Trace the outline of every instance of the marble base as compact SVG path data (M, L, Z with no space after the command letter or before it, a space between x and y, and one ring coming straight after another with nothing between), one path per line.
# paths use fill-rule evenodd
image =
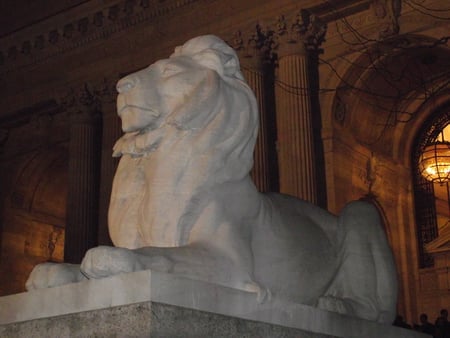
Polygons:
M204 282L175 277L168 274L146 271L142 271L98 280L93 280L47 289L13 295L0 298L0 337L40 337L44 336L73 337L79 336L138 337L187 337L191 336L226 337L335 337L395 338L410 337L429 337L416 332L336 314L311 307L277 300L270 306L266 304L258 304L254 294L219 286Z

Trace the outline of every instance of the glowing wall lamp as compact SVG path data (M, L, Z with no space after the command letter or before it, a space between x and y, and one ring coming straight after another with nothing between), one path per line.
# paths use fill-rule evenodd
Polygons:
M450 142L442 140L443 141L437 141L433 143L428 145L424 148L419 160L419 168L420 172L424 178L435 183L443 184L450 181Z

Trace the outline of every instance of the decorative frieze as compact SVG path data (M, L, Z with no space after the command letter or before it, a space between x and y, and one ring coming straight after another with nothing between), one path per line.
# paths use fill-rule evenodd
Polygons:
M53 45L54 45L59 41L60 35L57 29L50 31L48 35L48 41Z
M66 24L63 29L63 37L67 39L71 39L73 37L74 27L72 23L68 23L70 24Z
M29 41L24 41L22 45L22 46L21 50L22 54L26 55L30 55L31 51L31 42Z
M21 51L20 65L35 63L73 48L92 41L100 39L120 31L130 26L154 19L154 18L168 13L179 8L189 5L199 0L184 0L148 1L122 0L112 4L109 2L108 6L100 10L98 8L91 14L81 16L59 27L55 27L49 31L25 39L21 38L12 45L8 46L0 42L4 49L0 51L0 55L7 54L5 58L0 57L0 72L7 67L11 69L18 65L18 49L25 44L25 48L20 49ZM21 31L5 37L9 41L14 40L14 34L19 36ZM44 53L47 51L45 57L36 57L37 52ZM48 52L47 50L49 46L59 47Z
M104 16L102 11L99 11L95 13L93 17L93 22L94 26L99 27L103 26L104 20Z
M40 35L36 37L34 43L34 47L36 50L40 50L44 48L45 44L44 40L44 36L42 35Z
M78 31L81 35L85 35L86 34L88 30L89 20L87 17L85 17L79 20L78 21Z

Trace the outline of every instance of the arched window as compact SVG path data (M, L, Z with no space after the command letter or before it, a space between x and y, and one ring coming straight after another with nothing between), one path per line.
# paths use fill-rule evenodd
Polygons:
M432 257L426 253L424 246L438 236L438 229L449 220L449 197L448 192L449 186L448 182L441 184L432 182L425 179L422 175L419 169L419 161L422 153L425 147L439 139L443 133L448 136L443 137L450 141L450 103L435 111L425 123L417 135L412 154L412 163L414 191L415 213L417 229L419 260L419 268L432 267L434 263Z

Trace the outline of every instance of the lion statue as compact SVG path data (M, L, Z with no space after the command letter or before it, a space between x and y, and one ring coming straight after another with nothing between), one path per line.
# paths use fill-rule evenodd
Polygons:
M114 155L121 158L113 183L109 212L109 231L115 247L100 246L87 251L81 265L42 263L33 270L27 282L27 289L49 287L89 278L100 278L120 273L148 269L201 280L255 293L259 302L271 302L274 297L380 322L392 322L395 314L397 283L392 253L387 243L378 212L371 204L359 201L348 204L338 217L314 205L287 195L259 193L249 177L258 124L258 110L254 95L242 76L237 55L232 48L215 36L207 35L194 38L177 48L171 56L123 78L117 84L117 108L125 135L114 146Z

